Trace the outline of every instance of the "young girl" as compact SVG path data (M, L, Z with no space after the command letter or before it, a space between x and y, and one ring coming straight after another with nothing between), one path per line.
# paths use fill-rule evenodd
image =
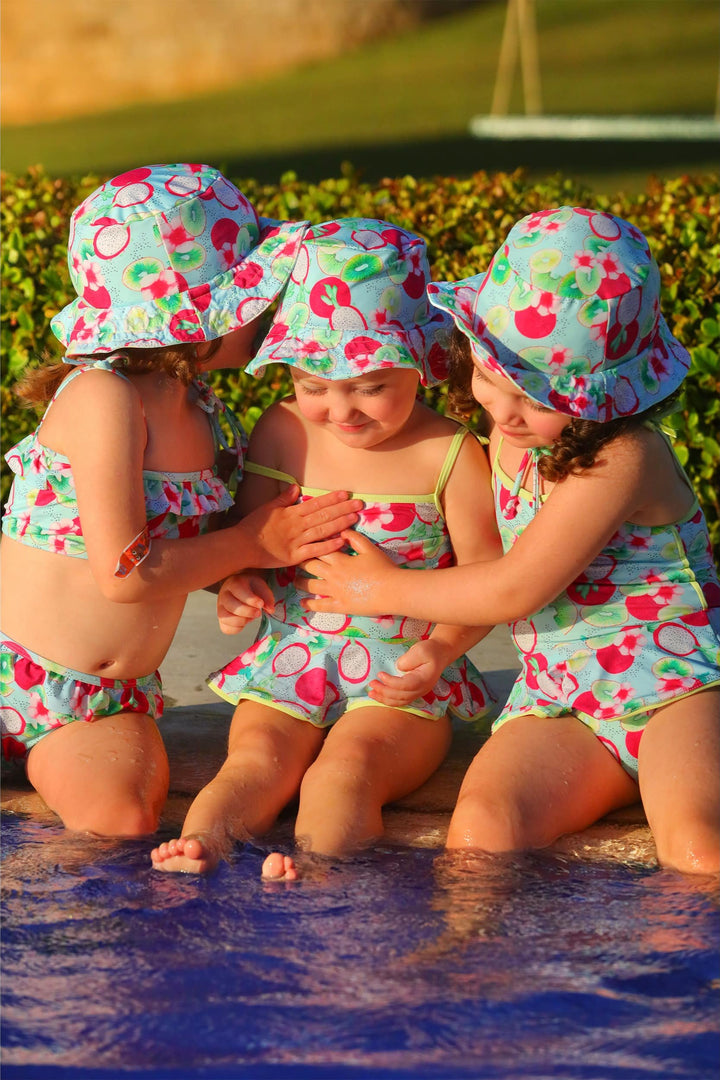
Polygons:
M689 355L672 336L660 313L660 275L641 232L610 214L564 207L521 219L495 255L486 274L429 288L433 304L452 313L461 334L459 381L467 402L471 392L493 420L490 444L497 518L506 554L495 562L428 573L409 572L392 566L364 537L347 534L357 557L336 553L306 564L316 579L301 583L316 596L306 607L315 612L355 611L367 615L400 607L413 617L469 623L510 622L523 669L489 739L469 769L449 828L448 845L498 851L544 846L641 796L662 864L691 872L717 872L719 861L720 789L720 589L702 511L657 420L673 408L672 397L688 371Z
M453 562L492 557L498 550L485 452L466 429L432 411L418 400L418 382L432 386L445 373L450 320L426 303L428 271L424 240L384 222L356 218L313 227L307 234L269 335L247 370L256 372L269 363L290 363L296 395L268 409L253 432L241 500L246 509L300 483L303 498L333 489L340 480L364 501L358 527L377 540L398 565L445 566ZM234 841L264 833L299 790L296 835L306 849L325 854L344 853L382 834L382 807L422 785L444 759L451 735L448 707L468 720L485 713L489 698L479 674L463 653L487 631L443 626L384 613L403 610L401 601L374 620L305 615L291 569L272 575L269 587L260 577L232 578L221 590L218 607L222 629L234 633L262 608L263 616L255 644L210 679L210 686L237 706L231 728L228 757L218 776L199 794L189 810L181 838L162 845L151 855L157 869L203 872L215 866ZM265 862L267 876L296 876L293 859L274 854ZM375 704L380 694L390 706Z
M28 403L51 402L41 424L6 455L16 479L3 518L3 591L0 706L5 756L25 759L30 781L68 828L106 835L136 835L154 831L168 788L168 761L155 721L162 713L161 683L156 669L168 650L189 591L207 586L240 567L285 565L309 552L335 549L339 542L311 543L337 531L356 506L339 493L298 510L287 493L232 528L207 534L211 516L233 504L216 463L220 449L229 449L219 421L231 429L235 469L242 465L243 434L229 412L196 376L200 371L247 362L258 316L286 282L307 224L261 222L245 197L216 171L201 164L142 167L111 180L89 196L73 215L69 248L70 273L79 297L52 320L53 330L66 347L66 362L38 371L26 379L23 394Z

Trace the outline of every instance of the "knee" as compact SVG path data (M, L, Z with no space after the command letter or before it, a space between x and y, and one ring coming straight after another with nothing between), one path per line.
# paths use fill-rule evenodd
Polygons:
M377 749L371 741L359 740L337 749L326 743L321 752L305 773L301 790L306 795L314 790L331 788L335 790L368 786L374 771Z
M494 853L516 851L543 846L543 840L535 835L516 808L471 792L465 794L461 793L450 822L446 846L451 849L472 848Z
M717 823L711 824L696 824L692 827L675 831L671 836L656 839L656 845L658 860L661 866L684 873L697 874L718 874L720 870L720 837Z
M132 838L150 835L157 830L160 816L160 807L150 804L139 798L126 798L109 799L100 806L88 806L76 808L61 815L65 826L73 831L90 833L97 836L112 838Z

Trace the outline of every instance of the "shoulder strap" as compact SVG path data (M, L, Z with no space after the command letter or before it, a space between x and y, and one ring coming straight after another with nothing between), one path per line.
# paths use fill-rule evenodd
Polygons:
M290 474L246 460L244 466L246 472L282 481L292 485L296 485L300 486L298 481L293 477Z
M452 439L437 481L434 493L434 499L437 507L440 509L440 499L457 458L462 444L466 437L470 434L469 429L463 426L459 426Z

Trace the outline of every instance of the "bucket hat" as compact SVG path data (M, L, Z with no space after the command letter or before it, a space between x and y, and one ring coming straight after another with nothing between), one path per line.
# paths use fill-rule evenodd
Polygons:
M690 364L689 354L671 333L660 312L660 274L644 235L635 226L611 214L566 206L529 215L516 224L494 256L486 273L455 282L430 284L430 303L452 314L458 327L469 339L476 360L504 374L530 398L557 411L585 419L601 421L642 412L671 394L682 383Z
M50 327L66 348L66 360L92 353L107 353L126 346L152 347L215 339L252 321L273 301L287 280L308 222L279 222L259 217L249 200L217 170L201 163L144 166L111 179L86 198L72 215L67 260L77 298L54 317Z
M255 374L271 363L287 363L325 379L348 379L385 367L417 369L423 386L436 385L447 377L452 319L444 312L432 310L425 290L430 279L425 240L394 225L376 219L354 218L327 222L310 228L301 241L299 253L268 334L246 370Z

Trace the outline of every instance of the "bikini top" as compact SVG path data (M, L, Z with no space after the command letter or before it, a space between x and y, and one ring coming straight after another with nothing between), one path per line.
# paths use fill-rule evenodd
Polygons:
M67 458L39 442L42 420L35 430L24 438L4 456L15 478L2 520L2 533L21 543L44 550L80 558L87 558L71 466ZM234 505L227 483L219 477L217 464L211 468L185 473L144 470L143 484L150 539L173 539L194 536L207 531L210 515ZM211 426L217 459L221 451L230 451L239 480L247 439L239 421L203 381L195 380L192 385L196 405L207 414ZM48 408L71 381L89 370L100 368L127 379L108 359L88 365L79 366L64 380L49 403ZM226 436L221 420L229 430L230 440Z
M714 564L707 525L696 498L688 513L675 522L654 526L624 522L586 569L538 615L532 615L530 621L536 631L551 630L569 638L609 631L619 623L650 622L687 618L697 611L720 607L720 585ZM492 466L496 517L504 551L509 550L537 513L546 497L541 494L538 463L544 449L530 450L524 455L515 478L509 477L499 465L501 438ZM656 428L668 444L679 471L686 476L664 431ZM521 485L527 472L531 485L528 489Z
M355 492L350 496L364 501L358 521L353 527L383 549L397 565L409 568L436 568L453 565L454 557L441 503L441 497L464 440L470 434L469 429L459 426L452 438L433 491L425 494L395 495ZM276 619L281 615L284 622L307 626L308 614L299 604L304 595L294 589L295 568L286 568L269 574L269 583L276 597ZM386 616L381 620L353 617L353 625L362 625L364 633L385 638L393 636L390 617ZM246 460L245 471L292 484L299 482L289 474ZM323 494L328 490L299 485L301 490L299 501ZM406 626L411 620L397 618L396 633L402 637L412 637Z

